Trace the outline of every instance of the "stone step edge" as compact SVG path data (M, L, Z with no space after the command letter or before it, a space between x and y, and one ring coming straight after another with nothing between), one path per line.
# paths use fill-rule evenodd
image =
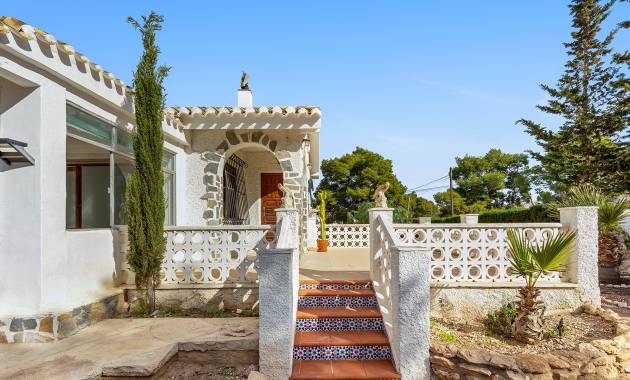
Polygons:
M300 280L299 284L322 285L371 285L373 281L369 280Z
M301 289L297 292L299 297L365 297L374 297L377 295L373 289Z

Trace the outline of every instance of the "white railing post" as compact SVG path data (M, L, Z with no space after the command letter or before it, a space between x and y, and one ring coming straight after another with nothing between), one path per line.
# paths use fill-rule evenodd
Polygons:
M394 208L373 208L369 210L369 235L370 257L370 275L373 280L375 278L375 274L373 266L375 261L375 256L380 248L379 245L379 238L378 234L377 229L378 218L381 217L383 221L387 221L389 225L393 225L393 216Z
M259 360L261 372L273 379L288 379L291 371L293 343L297 308L297 294L299 283L299 214L297 209L277 209L277 243L276 248L262 250L259 262Z
M569 282L576 283L581 294L583 302L599 305L601 301L600 296L598 273L598 207L578 207L560 208L560 221L565 229L575 231L576 235L576 240L574 246L574 253L568 264L567 275Z
M429 358L430 320L430 292L429 253L428 249L416 247L396 247L391 256L391 281L390 285L392 301L392 310L393 334L389 338L397 369L404 380L414 380L427 379L431 377Z
M393 209L370 209L370 273L373 280L390 345L396 367L404 380L427 379L431 377L429 360L430 312L430 260L428 247L401 244L395 231L393 223Z

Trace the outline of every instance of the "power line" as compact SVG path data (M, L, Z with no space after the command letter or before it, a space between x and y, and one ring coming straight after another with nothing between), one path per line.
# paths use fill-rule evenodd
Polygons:
M417 187L415 187L409 190L410 191L418 190L428 185L439 181L445 179L449 177L448 175L442 177L431 181Z
M410 191L410 193L416 193L429 191L443 188L447 188L450 186L448 185L444 185L440 186L434 187L429 188L416 190Z

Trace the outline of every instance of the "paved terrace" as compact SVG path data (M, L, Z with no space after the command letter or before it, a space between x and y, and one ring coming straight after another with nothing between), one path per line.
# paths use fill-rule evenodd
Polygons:
M324 253L313 252L311 251L302 256L300 262L300 280L370 280L369 271L370 265L369 252L369 248L329 248L328 252Z
M113 319L103 321L79 331L76 335L54 343L0 344L0 379L45 379L49 380L86 379L99 379L101 374L111 376L147 376L156 373L158 369L179 351L258 351L258 318L161 318L157 319L146 318L144 319Z

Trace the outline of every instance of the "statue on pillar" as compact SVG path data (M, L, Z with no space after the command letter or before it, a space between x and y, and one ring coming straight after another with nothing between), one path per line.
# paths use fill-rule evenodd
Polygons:
M375 191L373 195L373 199L375 203L375 208L387 208L387 198L385 195L386 191L388 190L390 186L389 182L385 182L384 184L378 186Z
M286 187L281 183L278 183L278 188L282 193L283 194L282 199L282 208L295 208L294 198L293 195L293 191L290 189Z

